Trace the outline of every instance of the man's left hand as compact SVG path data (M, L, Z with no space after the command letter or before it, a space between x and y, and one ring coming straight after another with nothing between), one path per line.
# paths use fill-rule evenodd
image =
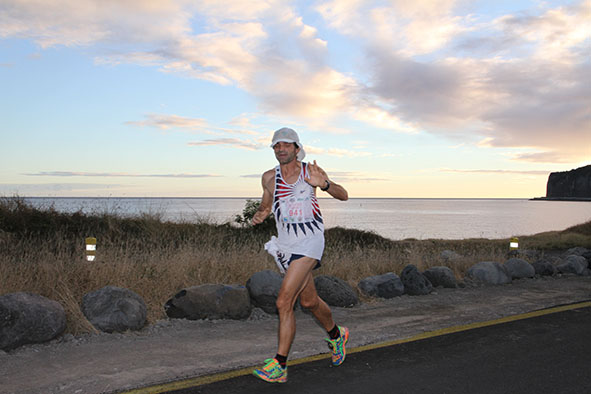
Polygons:
M326 186L326 182L328 181L328 177L325 171L317 165L315 159L314 162L308 164L308 178L304 180L312 186L321 188Z

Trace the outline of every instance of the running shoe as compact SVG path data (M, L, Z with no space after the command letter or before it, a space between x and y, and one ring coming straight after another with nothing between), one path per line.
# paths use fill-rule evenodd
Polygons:
M328 343L328 347L332 350L332 364L335 366L339 366L344 362L346 355L346 350L345 346L348 341L349 336L349 332L348 328L339 326L340 336L336 339L325 339Z
M283 383L287 382L287 367L282 368L278 361L274 358L270 359L266 359L265 362L266 364L260 369L256 369L252 372L255 376L267 382L274 383Z

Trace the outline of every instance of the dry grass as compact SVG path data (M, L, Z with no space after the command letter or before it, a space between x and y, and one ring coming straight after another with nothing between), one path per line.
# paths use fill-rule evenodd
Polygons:
M0 198L0 294L22 291L34 292L60 302L66 310L68 318L68 331L74 333L88 332L95 330L81 313L80 304L84 294L108 285L112 285L131 289L143 297L148 307L148 321L153 322L164 317L163 304L179 290L185 287L208 283L245 284L252 273L265 269L274 269L274 262L263 249L263 245L270 237L272 229L267 228L253 228L203 223L176 223L162 222L157 215L125 219L111 214L62 214L50 208L40 210L32 207L19 198ZM333 228L326 231L326 249L322 269L314 273L339 277L354 286L364 277L390 272L400 273L406 265L413 264L422 270L439 265L448 265L460 279L469 267L479 261L504 261L507 255L508 240L473 239L460 241L432 240L391 241L369 232ZM523 247L542 249L581 246L591 248L591 225L587 224L563 232L549 233L520 239ZM84 239L94 235L97 239L97 261L86 262L84 252ZM464 257L451 263L446 263L440 256L441 251L450 249Z

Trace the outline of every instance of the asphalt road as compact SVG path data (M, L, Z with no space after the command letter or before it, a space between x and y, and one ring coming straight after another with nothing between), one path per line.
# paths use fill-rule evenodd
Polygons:
M270 384L259 380L251 375L240 376L205 385L169 392L176 394L214 393L219 394L242 393L372 393L389 394L440 393L467 394L484 393L591 394L591 307L576 309L438 336L406 343L349 354L341 367L332 367L329 360L325 359L289 366L289 381L285 384Z

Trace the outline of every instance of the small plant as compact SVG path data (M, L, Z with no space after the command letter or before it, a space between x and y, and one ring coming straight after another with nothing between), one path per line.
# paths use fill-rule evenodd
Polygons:
M236 215L234 221L239 224L243 227L251 226L252 219L256 213L260 206L261 202L260 200L252 200L248 199L242 212L242 215ZM272 212L262 223L255 227L265 231L269 231L275 228L275 220Z

